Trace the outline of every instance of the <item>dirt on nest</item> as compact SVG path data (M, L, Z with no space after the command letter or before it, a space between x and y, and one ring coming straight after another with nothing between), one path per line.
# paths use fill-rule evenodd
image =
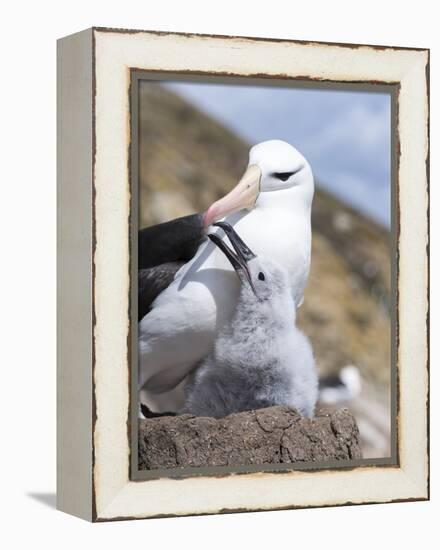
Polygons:
M317 462L358 459L362 457L360 448L358 427L352 415L345 408L331 413L320 412L312 419L302 417L298 412L287 407L278 406L259 410L232 414L222 419L218 419L188 415L169 416L139 421L139 469L146 470L169 468L293 463L304 462Z

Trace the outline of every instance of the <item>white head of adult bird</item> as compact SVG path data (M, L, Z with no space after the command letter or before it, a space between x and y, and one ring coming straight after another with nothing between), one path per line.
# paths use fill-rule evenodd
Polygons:
M240 286L232 267L218 247L206 239L201 245L193 259L180 269L171 285L156 298L149 313L139 322L139 388L145 388L142 398L153 411L176 410L183 404L183 391L170 393L210 350L216 335L225 322L230 321L237 299ZM311 209L314 190L313 174L309 163L293 146L281 140L270 140L254 146L250 151L248 168L236 187L227 195L212 205L205 214L207 223L222 217L237 230L252 250L279 263L287 271L290 289L296 306L300 305L309 273L311 249Z

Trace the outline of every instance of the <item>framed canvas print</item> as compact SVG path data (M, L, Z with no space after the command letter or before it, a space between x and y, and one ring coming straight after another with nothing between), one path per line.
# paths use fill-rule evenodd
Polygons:
M418 500L429 499L428 213L429 209L429 50L417 49L93 28L58 41L58 509L94 521Z

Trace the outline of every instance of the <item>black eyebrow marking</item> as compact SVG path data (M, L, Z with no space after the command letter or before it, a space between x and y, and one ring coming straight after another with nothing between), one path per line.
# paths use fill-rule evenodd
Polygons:
M276 173L276 172L272 174L275 178L279 179L282 181L286 181L293 175L298 171L293 171L291 172L282 172Z

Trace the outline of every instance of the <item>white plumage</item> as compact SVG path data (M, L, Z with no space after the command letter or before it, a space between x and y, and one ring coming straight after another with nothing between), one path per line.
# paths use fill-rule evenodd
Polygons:
M139 387L144 389L142 400L155 410L176 409L182 405L183 394L178 391L169 394L210 351L215 338L222 326L232 318L239 292L239 282L231 266L222 253L210 241L204 241L194 258L178 272L172 284L157 297L150 312L139 323ZM310 267L311 241L310 218L314 187L312 171L307 161L294 147L282 141L272 140L255 145L250 152L248 170L234 191L207 210L214 220L224 212L236 210L244 205L251 209L238 211L226 216L225 220L232 225L255 253L274 260L286 269L293 299L297 307L301 303ZM249 202L253 192L254 199Z

